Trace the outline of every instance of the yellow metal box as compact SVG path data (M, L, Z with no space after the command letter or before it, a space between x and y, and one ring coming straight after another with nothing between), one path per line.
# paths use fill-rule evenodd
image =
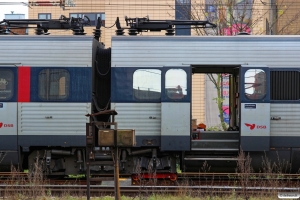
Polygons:
M101 146L114 146L114 130L110 129L112 130L106 129L108 130L99 130L98 133L98 145Z
M127 147L135 146L135 132L134 130L126 129L128 130L123 129L125 130L117 130L117 146L129 146Z

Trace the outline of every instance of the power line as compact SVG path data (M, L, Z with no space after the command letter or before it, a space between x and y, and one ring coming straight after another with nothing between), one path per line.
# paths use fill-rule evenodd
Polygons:
M73 7L79 6L82 7L98 6L96 5L103 6L164 6L166 7L175 6L175 1L173 5L167 4L156 4L150 3L146 4L130 3L76 3L74 2L73 6L70 7ZM22 5L26 4L35 6L33 4L47 6L49 7L52 3L54 7L55 6L59 4L64 4L59 1L31 1L27 3L23 2L11 2L7 1L9 2L0 2L0 5ZM258 6L258 5L262 6L279 5L275 3L269 3L257 1L260 3L238 3L232 6L251 6L249 5ZM226 3L214 3L210 4L202 3L197 3L193 4L192 2L191 6L203 6L212 5L219 6L228 7ZM296 4L300 5L300 1L296 1L298 2L286 3L289 4ZM178 5L177 3L177 6L187 6L187 4ZM67 8L68 6L69 5L65 4Z

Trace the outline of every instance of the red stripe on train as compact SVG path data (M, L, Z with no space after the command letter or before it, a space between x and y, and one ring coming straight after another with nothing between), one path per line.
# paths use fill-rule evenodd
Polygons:
M19 67L18 70L18 102L30 102L30 67Z

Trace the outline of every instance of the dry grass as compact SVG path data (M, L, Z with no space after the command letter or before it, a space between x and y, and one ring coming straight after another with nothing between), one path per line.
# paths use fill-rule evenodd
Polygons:
M213 200L229 199L236 200L242 199L247 200L257 200L261 199L266 200L273 199L277 199L278 191L272 188L287 187L291 182L281 179L282 175L289 172L289 163L279 160L275 163L273 163L265 156L262 163L261 172L256 177L252 177L253 170L251 166L251 160L250 156L241 151L238 156L236 172L240 175L234 179L234 185L241 187L241 191L237 192L233 190L225 195L217 189L206 190L202 189L196 191L188 188L191 184L191 180L187 178L180 182L180 186L176 194L171 196L164 191L164 187L160 187L159 192L152 193L151 191L147 192L146 186L155 186L158 184L158 180L154 179L149 182L142 181L142 174L139 175L140 183L138 193L136 197L128 197L122 196L122 200L136 199L141 200L167 200L171 199L178 200L204 200L208 199ZM66 191L61 197L54 196L42 185L47 185L47 182L43 174L43 164L41 160L37 161L32 171L28 174L27 179L21 178L17 176L18 169L12 168L12 172L16 172L6 184L7 184L6 188L1 193L2 199L23 200L35 199L40 200L52 200L56 199L69 200L76 200L87 199L82 193L73 193ZM199 177L199 182L208 186L223 185L223 183L212 179L204 179L203 177ZM246 188L249 187L267 187L272 189L260 190L254 194ZM200 172L209 172L210 168L205 161L199 169ZM94 198L90 199L99 200L107 200L114 199L114 197L106 196ZM261 181L254 179L258 177L263 177L265 181ZM300 186L299 181L296 185Z

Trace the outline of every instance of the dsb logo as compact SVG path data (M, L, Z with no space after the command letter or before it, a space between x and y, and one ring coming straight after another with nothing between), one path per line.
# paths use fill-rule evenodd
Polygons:
M4 124L4 127L13 127L13 124Z
M0 122L0 128L4 127L9 128L15 127L12 125L14 124L5 124L2 122Z
M266 125L257 125L256 128L259 129L266 129Z
M259 125L246 123L244 124L248 127L249 127L250 130L254 130L255 128L258 129L266 129L267 128L266 125Z

